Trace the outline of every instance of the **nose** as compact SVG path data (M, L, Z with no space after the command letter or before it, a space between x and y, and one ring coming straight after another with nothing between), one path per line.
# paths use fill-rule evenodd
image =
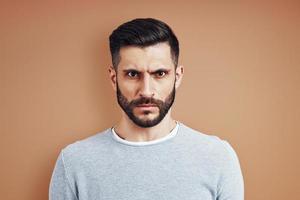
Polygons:
M140 92L139 96L142 97L150 98L154 96L154 93L152 87L152 81L151 77L147 74L145 76L144 74L142 81L140 90L139 94Z

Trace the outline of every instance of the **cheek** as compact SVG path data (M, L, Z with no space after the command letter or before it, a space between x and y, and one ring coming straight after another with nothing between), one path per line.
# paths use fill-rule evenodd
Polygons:
M168 83L168 84L163 86L162 88L161 86L161 89L159 93L160 93L159 96L160 94L160 99L161 99L165 100L170 94L172 91L174 87L174 83Z
M126 83L122 82L124 83L118 85L120 90L124 96L127 96L125 97L129 100L132 100L135 96L136 90L136 86L132 84Z

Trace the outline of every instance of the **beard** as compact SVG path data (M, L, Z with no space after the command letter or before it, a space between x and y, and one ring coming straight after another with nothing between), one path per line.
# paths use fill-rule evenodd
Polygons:
M167 97L165 101L160 100L152 98L143 97L133 100L129 102L127 98L123 95L119 88L118 83L117 86L117 96L118 104L127 115L132 122L138 126L143 128L147 128L155 126L161 122L164 118L173 104L175 97L176 90L175 87L175 82L173 88L171 92ZM147 119L145 120L140 118L135 115L133 111L137 106L141 105L142 104L154 104L159 109L159 113L158 116L153 119ZM151 111L147 110L142 112L145 115L150 114Z

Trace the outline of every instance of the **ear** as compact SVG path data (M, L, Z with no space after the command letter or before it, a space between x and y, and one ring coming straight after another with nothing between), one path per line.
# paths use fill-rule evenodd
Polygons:
M111 82L113 88L116 92L117 75L116 71L114 67L110 66L108 70L109 74L109 78Z
M177 67L176 70L175 78L176 78L175 88L177 89L180 85L184 74L184 67L181 65Z

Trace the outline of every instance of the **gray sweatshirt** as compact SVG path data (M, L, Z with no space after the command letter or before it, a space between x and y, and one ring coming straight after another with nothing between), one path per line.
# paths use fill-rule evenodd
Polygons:
M166 136L157 140L148 142L130 142L121 138L115 133L113 127L82 140L69 145L62 150L59 155L51 178L49 190L49 199L52 200L244 200L244 185L243 178L238 158L234 150L228 142L215 136L204 134L190 128L182 123L177 122L177 126Z

